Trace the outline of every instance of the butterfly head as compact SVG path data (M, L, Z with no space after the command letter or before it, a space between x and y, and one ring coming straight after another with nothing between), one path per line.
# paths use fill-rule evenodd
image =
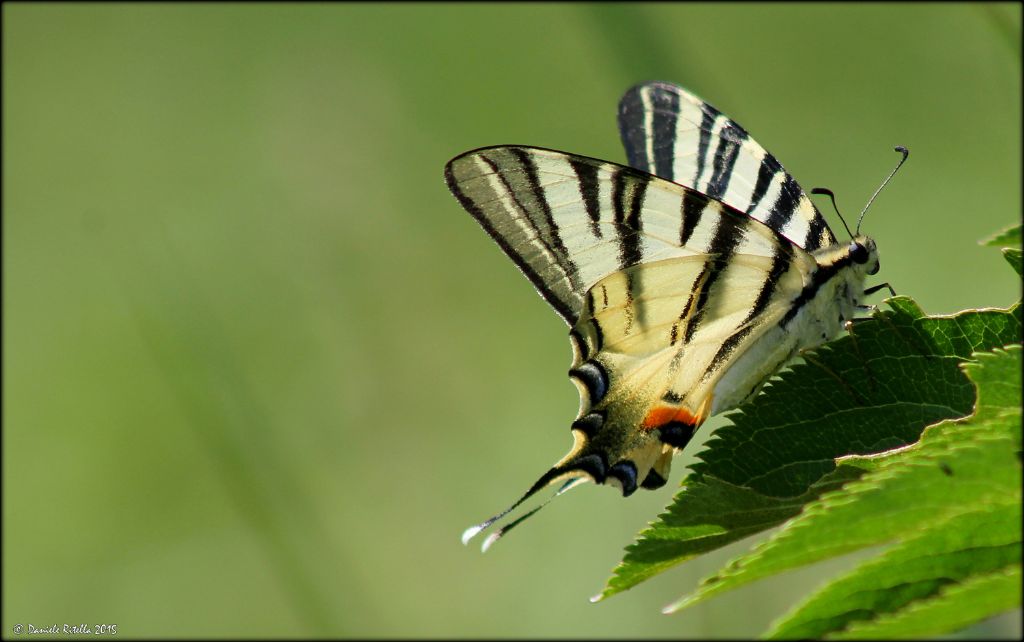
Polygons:
M879 270L879 264L876 245L872 239L860 234L860 227L866 213L877 196L902 166L909 156L909 150L902 146L896 146L895 151L901 153L901 159L897 165L876 190L863 209L858 219L855 232L851 232L836 204L834 192L826 188L815 188L810 191L814 194L821 194L829 196L835 209L847 231L851 236L851 240L845 251L846 255L858 274L875 275Z
M873 275L878 272L880 266L876 244L873 239L862 235L857 235L851 241L847 248L847 253L855 270L868 275Z

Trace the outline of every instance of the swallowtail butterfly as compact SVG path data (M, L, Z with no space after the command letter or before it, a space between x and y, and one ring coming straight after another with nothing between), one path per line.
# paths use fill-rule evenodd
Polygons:
M839 333L858 308L863 297L887 284L864 290L864 279L880 269L875 241L856 232L849 242L839 242L810 198L782 166L739 125L701 99L676 85L655 81L631 88L619 102L618 123L630 166L547 149L521 146L486 147L461 154L446 164L445 175L449 189L570 327L573 361L569 374L581 394L579 414L571 426L574 446L505 511L464 532L464 543L546 486L561 483L555 496L584 481L618 486L626 497L639 488L654 489L665 485L674 451L683 449L706 417L750 400L769 377L797 352L820 344ZM484 543L485 548L543 505L504 526Z

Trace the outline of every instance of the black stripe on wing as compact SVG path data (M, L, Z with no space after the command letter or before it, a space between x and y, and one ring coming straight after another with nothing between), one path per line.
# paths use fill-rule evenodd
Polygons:
M687 191L682 201L681 209L680 240L680 245L684 246L687 244L700 223L701 216L707 204L706 198L692 191Z
M753 305L740 328L724 340L702 377L704 381L718 371L740 343L756 327L753 322L767 307L772 298L780 278L790 267L793 259L792 252L783 251L791 248L780 248L780 252L775 255L768 275L763 284Z
M647 181L628 180L627 168L621 167L614 172L611 187L613 210L613 219L619 247L618 251L619 269L624 269L643 261L642 249L643 221L641 216L647 185Z
M579 189L580 197L584 203L590 221L593 234L600 239L603 235L599 225L600 219L598 172L597 166L569 157L569 163L576 173L579 181Z
M797 183L790 175L786 174L782 179L779 194L765 222L771 228L778 231L785 229L796 212L797 204L802 191Z
M724 198L741 148L748 135L745 130L729 119L720 131L718 146L713 159L713 172L707 186L706 192L710 197L720 200Z
M540 185L537 175L537 169L530 155L523 148L511 148L510 150L518 160L526 174L528 181L530 193L534 200L534 211L539 210L543 217L543 227L535 225L535 229L542 229L548 244L562 259L570 274L575 273L575 267L563 242L547 199ZM529 217L532 210L522 207L524 213Z
M568 302L561 296L549 287L548 283L542 278L537 270L518 252L504 235L500 233L493 222L476 203L460 186L460 181L455 177L454 160L445 167L445 174L446 182L450 190L463 207L467 210L502 250L516 265L530 281L547 302L554 308L559 315L566 319L575 319L576 315ZM488 162L497 174L497 169L492 162Z
M766 157L759 167L758 174L748 209L749 212L758 207L767 192L776 173L782 169L774 166L778 164L773 157Z
M711 259L706 262L702 273L696 281L703 283L694 308L683 333L683 341L688 344L708 311L708 300L715 283L728 268L729 262L738 245L741 243L747 232L747 227L750 223L749 219L743 219L733 216L721 216L708 251Z
M654 140L664 137L667 142L674 141L679 108L677 94L667 94L664 99L665 105L663 109L658 109L653 112L652 119L652 128L656 136ZM664 174L671 175L672 171L673 159L670 154L659 153L656 149L653 169L653 173L660 176Z

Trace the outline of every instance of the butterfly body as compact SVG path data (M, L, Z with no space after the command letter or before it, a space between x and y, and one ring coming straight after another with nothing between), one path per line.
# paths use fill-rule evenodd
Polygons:
M627 496L640 487L654 489L666 483L673 453L683 448L706 417L751 399L766 379L795 354L837 336L862 302L865 276L878 271L878 252L872 239L861 236L839 244L813 204L780 164L735 123L684 89L665 83L649 83L632 88L620 102L619 123L630 167L542 148L501 146L478 149L454 158L445 169L449 188L569 325L574 360L568 374L580 391L580 411L572 424L573 448L551 468L509 510L466 532L470 537L549 484L588 481L616 486Z

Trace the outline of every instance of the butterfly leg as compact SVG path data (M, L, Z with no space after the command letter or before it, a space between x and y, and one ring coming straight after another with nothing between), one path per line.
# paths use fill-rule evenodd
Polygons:
M892 296L897 296L894 290L888 282L887 282L864 289L864 295L867 296L873 294L883 289L888 289ZM874 314L878 309L876 305L856 305L858 312L869 314ZM856 318L851 320L848 323L868 320L865 318Z
M848 331L854 326L858 324L873 320L873 317L856 317L846 321L844 324L844 328ZM867 312L874 312L878 308L875 306L858 306L859 310Z
M883 288L888 289L892 296L896 296L896 293L889 283L887 282L880 284L864 289L864 295L870 295L883 289Z

